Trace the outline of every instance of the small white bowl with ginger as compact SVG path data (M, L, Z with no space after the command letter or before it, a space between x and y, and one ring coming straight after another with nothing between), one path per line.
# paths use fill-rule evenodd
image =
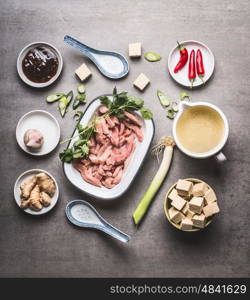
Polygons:
M56 204L58 200L59 193L59 189L56 181L54 177L48 172L44 170L40 169L32 169L26 171L19 176L16 181L14 187L14 197L17 204L23 211L29 214L36 215L41 215L46 213L53 209Z

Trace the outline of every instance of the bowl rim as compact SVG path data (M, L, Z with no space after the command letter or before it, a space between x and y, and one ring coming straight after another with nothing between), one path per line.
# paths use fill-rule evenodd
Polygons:
M193 228L189 230L185 230L181 229L179 224L175 224L172 220L171 222L168 212L168 210L167 205L169 201L168 196L177 184L177 182L175 182L168 190L165 197L164 202L164 209L165 215L170 224L174 226L177 229L186 232L196 232L201 230L205 228L211 223L213 219L213 216L207 221L204 227L204 228ZM191 181L194 183L200 183L204 182L207 186L215 192L213 188L206 182L203 180L195 178L184 178L183 180Z
M56 81L60 75L62 71L63 65L63 60L62 56L60 52L56 47L51 44L47 42L41 41L36 41L28 44L24 47L22 49L19 53L17 59L17 72L22 81L28 85L35 88L41 88L46 87L50 85ZM22 57L28 52L29 48L36 46L37 45L43 45L47 46L53 50L57 56L59 62L57 71L55 75L48 81L43 83L37 83L30 80L26 77L22 70Z

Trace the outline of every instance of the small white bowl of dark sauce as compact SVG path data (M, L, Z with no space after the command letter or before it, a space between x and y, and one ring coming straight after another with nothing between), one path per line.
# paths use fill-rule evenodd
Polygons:
M52 45L46 42L34 42L24 47L19 54L17 60L17 71L21 79L27 84L33 87L40 88L48 86L52 84L60 75L62 70L63 64L63 60L61 55L58 49Z

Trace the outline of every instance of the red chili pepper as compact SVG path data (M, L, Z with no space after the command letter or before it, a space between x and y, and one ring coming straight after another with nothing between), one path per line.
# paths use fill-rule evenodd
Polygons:
M193 86L193 84L195 80L196 76L195 59L195 52L196 51L192 50L190 56L189 62L189 66L188 77L191 83L191 89Z
M204 83L204 80L203 80L205 73L203 62L203 58L202 53L200 49L197 50L196 59L196 67L198 76L199 76L203 83Z
M184 67L187 62L188 58L188 53L187 49L178 43L178 42L177 40L178 48L180 53L180 57L179 61L176 66L174 70L174 73L176 73Z

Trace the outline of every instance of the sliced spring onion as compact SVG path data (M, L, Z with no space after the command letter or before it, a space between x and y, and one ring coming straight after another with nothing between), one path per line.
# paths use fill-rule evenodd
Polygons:
M159 90L157 90L157 95L161 104L161 105L166 107L170 105L171 101L170 100L164 93Z
M179 106L177 102L173 102L172 105L172 109L174 112L178 112L179 110Z
M83 112L81 111L77 111L73 117L76 121L79 121L81 118L83 114Z
M167 111L166 116L170 119L174 119L174 118L176 114L176 113L172 108L168 110Z
M161 58L160 54L159 54L155 52L151 51L152 52L147 52L144 54L144 58L149 61L151 62L155 62L161 60Z
M62 93L57 93L59 94L54 94L48 95L46 101L49 103L55 102L61 99L64 94Z
M65 96L61 97L60 101L59 99L58 107L62 117L64 117L67 111L67 109L73 98L73 91L71 91Z
M77 94L77 95L74 100L73 104L73 108L74 110L79 107L80 104L85 104L86 102L86 96L85 92L82 94Z
M186 99L187 98L190 102L191 100L191 96L186 92L181 92L180 95L180 99L181 101Z
M80 84L77 85L77 91L81 94L85 93L85 85L80 83Z
M158 156L164 149L162 161L160 166L149 187L143 197L140 201L138 205L133 214L133 219L135 224L138 225L144 216L148 209L155 195L159 189L163 182L167 174L172 160L173 150L173 149L175 145L174 141L172 137L165 137L160 140L159 144L158 144L154 147L152 152Z

